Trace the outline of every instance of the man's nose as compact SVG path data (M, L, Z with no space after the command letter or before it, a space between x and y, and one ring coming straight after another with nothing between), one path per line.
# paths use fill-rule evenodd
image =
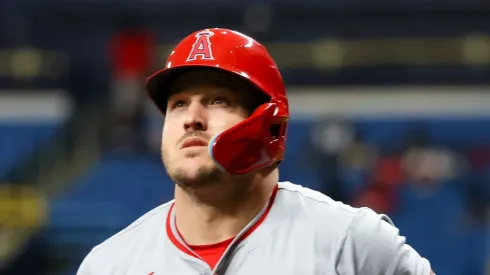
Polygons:
M188 107L186 117L184 123L184 130L189 131L206 131L208 126L207 124L206 109L200 102L192 102Z

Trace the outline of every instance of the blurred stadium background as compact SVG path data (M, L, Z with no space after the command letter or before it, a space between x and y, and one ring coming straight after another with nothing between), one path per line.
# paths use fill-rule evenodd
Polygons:
M293 115L288 136L286 159L280 169L282 180L287 180L322 191L334 198L358 206L366 206L390 215L410 244L431 261L437 274L456 275L490 275L489 207L490 195L490 2L483 0L439 0L359 1L279 0L232 1L162 0L89 1L83 0L1 0L0 10L0 274L74 275L81 260L91 248L155 206L172 198L173 187L160 164L159 151L162 119L144 96L143 78L164 64L164 57L176 42L192 31L215 26L233 28L253 36L266 45L277 60L287 84Z

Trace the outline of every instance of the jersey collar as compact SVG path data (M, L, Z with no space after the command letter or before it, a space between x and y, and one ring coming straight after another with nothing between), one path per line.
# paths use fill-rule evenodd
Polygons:
M271 194L269 201L252 221L239 233L231 243L224 255L226 255L230 248L235 247L244 240L264 221L268 214L275 200L278 188L277 183ZM170 208L167 215L166 222L166 231L167 235L172 243L180 250L185 253L189 255L200 259L198 255L192 251L181 236L178 231L176 225L175 211L173 210L175 203L173 203Z

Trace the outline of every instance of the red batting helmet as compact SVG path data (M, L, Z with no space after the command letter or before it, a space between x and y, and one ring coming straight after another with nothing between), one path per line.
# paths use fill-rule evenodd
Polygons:
M148 78L147 87L150 96L160 110L165 114L168 95L170 91L171 85L177 74L182 73L183 69L203 67L216 69L225 71L247 80L255 87L269 97L270 101L257 107L249 118L213 137L209 143L209 152L214 161L224 170L231 174L244 174L282 160L284 156L286 131L289 112L284 83L277 66L265 47L250 37L236 31L219 28L215 28L194 32L182 40L175 48L168 57L165 68L159 71Z

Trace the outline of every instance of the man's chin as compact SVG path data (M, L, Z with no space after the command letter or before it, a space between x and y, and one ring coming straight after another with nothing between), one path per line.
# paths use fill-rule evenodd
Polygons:
M184 157L188 159L190 158L191 159L207 157L209 156L208 153L207 147L203 146L198 146L200 147L191 147L182 149L183 154L184 152Z
M219 182L222 177L223 173L215 164L198 165L188 163L190 164L171 170L170 176L174 181L178 185L184 188L200 188L215 184Z

